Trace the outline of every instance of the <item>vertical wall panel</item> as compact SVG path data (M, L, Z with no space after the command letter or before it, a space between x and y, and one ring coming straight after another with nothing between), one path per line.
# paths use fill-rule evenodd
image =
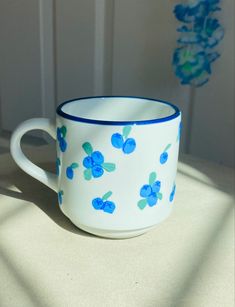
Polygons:
M93 95L94 53L94 35L95 31L94 26L94 11L95 7L94 0L55 0L56 26L56 51L57 55L56 59L57 65L57 103L80 96L89 96Z
M0 5L0 39L1 43L0 54L0 75L1 97L1 127L6 130L12 130L22 121L28 118L42 115L41 97L40 62L39 17L38 10L38 0L25 0L17 1L1 0Z
M113 50L113 30L114 18L114 0L100 0L95 2L95 21L94 25L95 29L94 60L94 95L112 95L112 72Z
M39 16L40 38L40 54L41 74L40 72L41 80L41 96L42 112L42 116L51 118L55 118L55 113L56 99L55 94L56 96L55 71L55 56L54 35L55 31L54 26L54 18L55 20L54 11L54 5L53 0L39 0Z

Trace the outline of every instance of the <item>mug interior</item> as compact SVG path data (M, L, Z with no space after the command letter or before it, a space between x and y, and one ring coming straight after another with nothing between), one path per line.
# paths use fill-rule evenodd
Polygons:
M58 107L57 112L60 115L66 118L79 121L110 123L145 123L169 120L178 116L180 112L177 107L169 103L162 101L152 99L135 97L124 97L112 96L110 97L87 97L65 102Z

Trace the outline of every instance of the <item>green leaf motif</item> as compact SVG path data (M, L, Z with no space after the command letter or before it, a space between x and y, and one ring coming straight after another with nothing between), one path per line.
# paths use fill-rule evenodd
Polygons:
M93 149L90 143L89 142L85 142L82 146L86 154L90 156L92 154L93 150Z
M56 161L57 164L60 165L61 165L61 163L59 158L57 158Z
M171 144L168 144L164 150L165 153L171 146Z
M87 181L91 180L92 174L91 169L87 169L85 170L84 171L84 176L85 180L89 180Z
M74 169L79 167L79 164L75 162L71 164L71 168Z
M125 140L127 138L131 131L132 127L130 126L125 126L123 129L123 133L122 133Z
M147 203L147 200L145 199L141 199L140 201L139 199L137 206L138 204L138 207L142 210L146 207Z
M102 166L107 172L111 172L115 170L116 168L115 164L113 163L103 163Z
M59 193L62 195L64 195L63 189L62 191L61 189Z
M161 195L163 194L159 192L158 194L157 192L157 196L161 201L163 196L164 195Z
M66 137L67 129L65 126L62 126L60 129L63 136L64 139Z
M109 191L103 195L102 200L104 201L108 199L112 194L112 193L113 192Z
M156 172L152 172L149 176L149 185L151 185L155 182L157 177Z

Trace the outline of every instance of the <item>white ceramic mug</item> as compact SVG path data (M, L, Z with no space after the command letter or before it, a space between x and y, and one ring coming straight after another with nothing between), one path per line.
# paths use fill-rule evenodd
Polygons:
M181 113L177 107L169 103L152 99L133 97L106 96L108 97L89 97L72 100L63 103L57 109L56 125L52 120L40 118L24 121L14 132L11 139L11 154L18 165L26 172L51 188L58 193L58 202L63 213L78 227L95 235L112 238L125 238L134 236L144 233L166 218L172 210L172 205L175 192L175 183L181 126ZM34 129L46 130L57 142L56 175L43 170L28 160L21 151L20 144L21 137L28 131Z

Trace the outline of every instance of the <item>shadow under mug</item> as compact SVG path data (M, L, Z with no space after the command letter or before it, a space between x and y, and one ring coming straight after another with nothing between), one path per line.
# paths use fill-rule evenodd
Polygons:
M176 188L175 181L177 166L181 125L181 113L177 107L172 104L163 101L139 97L107 96L100 97L87 97L66 101L57 108L56 123L48 119L38 118L28 120L19 125L12 135L11 140L11 154L18 165L27 173L52 189L58 194L58 203L63 213L78 227L88 232L99 236L113 238L124 238L136 236L144 233L166 218L171 211ZM21 138L28 130L40 129L49 133L56 141L57 152L56 167L56 175L40 168L27 159L20 148Z

